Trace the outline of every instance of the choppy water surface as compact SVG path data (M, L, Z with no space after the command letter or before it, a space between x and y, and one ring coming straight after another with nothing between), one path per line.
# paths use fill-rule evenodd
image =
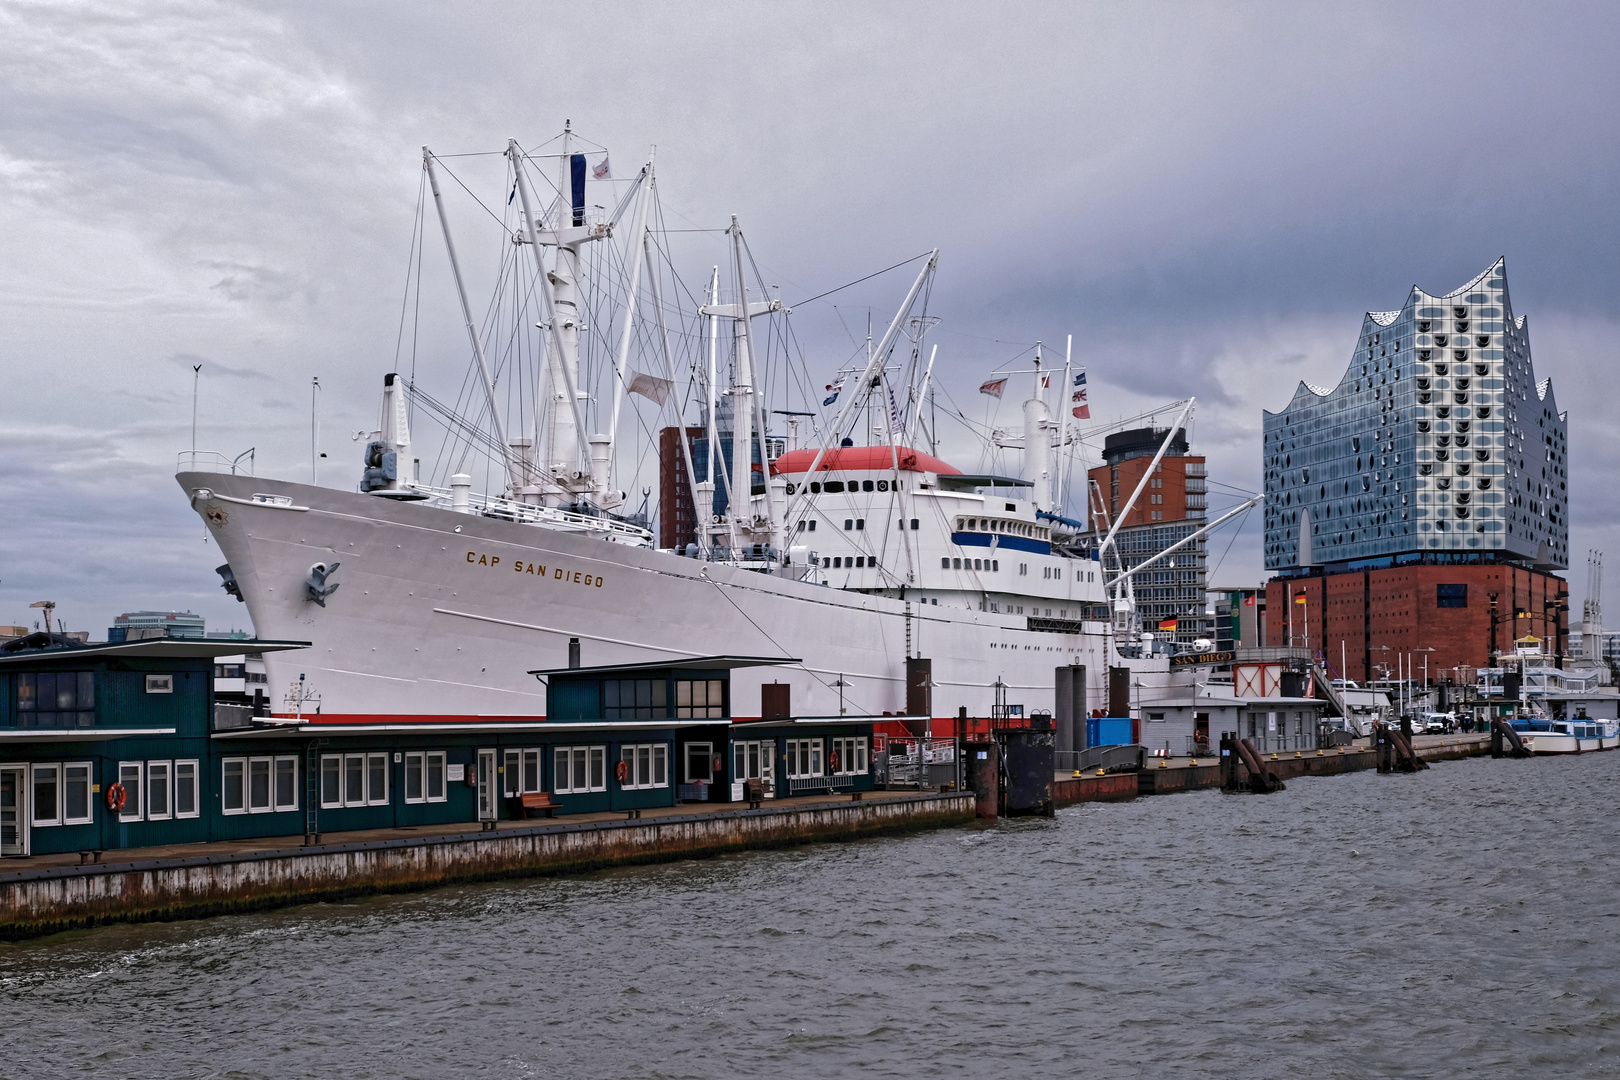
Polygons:
M489 886L192 923L108 929L0 949L5 1076L692 1077L1180 1075L1297 1076L1609 1075L1620 1067L1620 918L1613 817L1620 753L1573 759L1445 763L1420 776L1301 779L1274 797L1192 794L1070 809L1051 821L1027 821L546 881Z

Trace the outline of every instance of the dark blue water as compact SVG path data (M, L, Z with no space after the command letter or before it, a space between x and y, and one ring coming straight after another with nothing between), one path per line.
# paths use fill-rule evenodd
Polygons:
M1203 793L1073 808L1051 821L1029 821L536 882L489 886L174 925L114 928L0 949L4 1076L678 1077L991 1076L1607 1076L1620 1071L1620 910L1613 817L1620 753L1566 759L1448 762L1418 776L1305 778L1273 797Z

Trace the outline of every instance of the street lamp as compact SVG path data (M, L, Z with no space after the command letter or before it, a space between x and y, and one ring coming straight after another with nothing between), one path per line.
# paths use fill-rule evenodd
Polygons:
M1426 699L1428 695L1428 663L1429 659L1428 654L1438 651L1431 647L1417 649L1416 651L1424 653L1423 667L1424 677L1423 689Z

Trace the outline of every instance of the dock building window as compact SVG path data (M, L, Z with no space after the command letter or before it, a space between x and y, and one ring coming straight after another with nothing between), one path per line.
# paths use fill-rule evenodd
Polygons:
M60 768L55 764L32 766L32 782L33 824L37 826L54 826L62 823Z
M118 769L118 781L125 790L125 805L119 816L120 820L127 821L141 820L143 816L141 795L143 788L144 762L120 762Z
M92 822L91 783L92 766L90 762L36 763L31 767L32 825L41 827L63 825L86 824Z
M554 790L559 794L598 792L606 791L606 746L556 747L554 753Z
M294 811L298 810L298 760L296 756L222 759L222 814L231 815ZM175 816L195 816L195 762L176 762ZM336 770L327 764L343 761L339 755L328 755L322 759L322 806L333 807L344 805L329 798L338 786L332 781ZM179 812L187 805L192 809L187 813Z
M166 820L172 817L172 790L171 785L172 761L149 761L146 765L147 797L147 820Z
M720 718L724 717L723 680L677 680L675 684L676 692L676 717L681 718Z
M606 720L649 719L666 717L666 682L662 679L603 680L603 715Z
M197 788L199 765L198 760L182 760L174 762L174 816L179 819L196 818L200 813Z
M786 741L786 757L787 773L789 778L824 776L823 761L823 739L790 739Z
M664 788L668 786L667 756L667 744L661 743L625 745L621 746L621 760L626 766L626 780L621 786L625 789L641 789Z
M412 804L443 802L447 800L445 779L446 773L446 754L442 751L432 752L406 752L404 762L405 802ZM538 751L529 751L534 757L538 768ZM529 790L538 790L538 783L535 788Z
M94 672L54 672L20 673L17 680L17 723L21 726L56 728L94 725Z
M837 775L865 775L868 769L867 739L863 737L846 737L832 739L832 752L836 755L837 765L834 771Z
M384 753L369 754L323 755L321 762L321 804L323 808L357 807L371 805L386 805L388 801L388 755Z
M541 791L541 749L513 749L505 751L503 770L503 793L508 797Z

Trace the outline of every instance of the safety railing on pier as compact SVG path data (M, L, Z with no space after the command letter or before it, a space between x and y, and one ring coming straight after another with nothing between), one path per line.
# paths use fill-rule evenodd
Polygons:
M1147 752L1145 747L1132 744L1094 747L1079 751L1057 751L1054 755L1054 767L1061 772L1077 771L1090 773L1100 769L1106 772L1128 771L1141 768Z

